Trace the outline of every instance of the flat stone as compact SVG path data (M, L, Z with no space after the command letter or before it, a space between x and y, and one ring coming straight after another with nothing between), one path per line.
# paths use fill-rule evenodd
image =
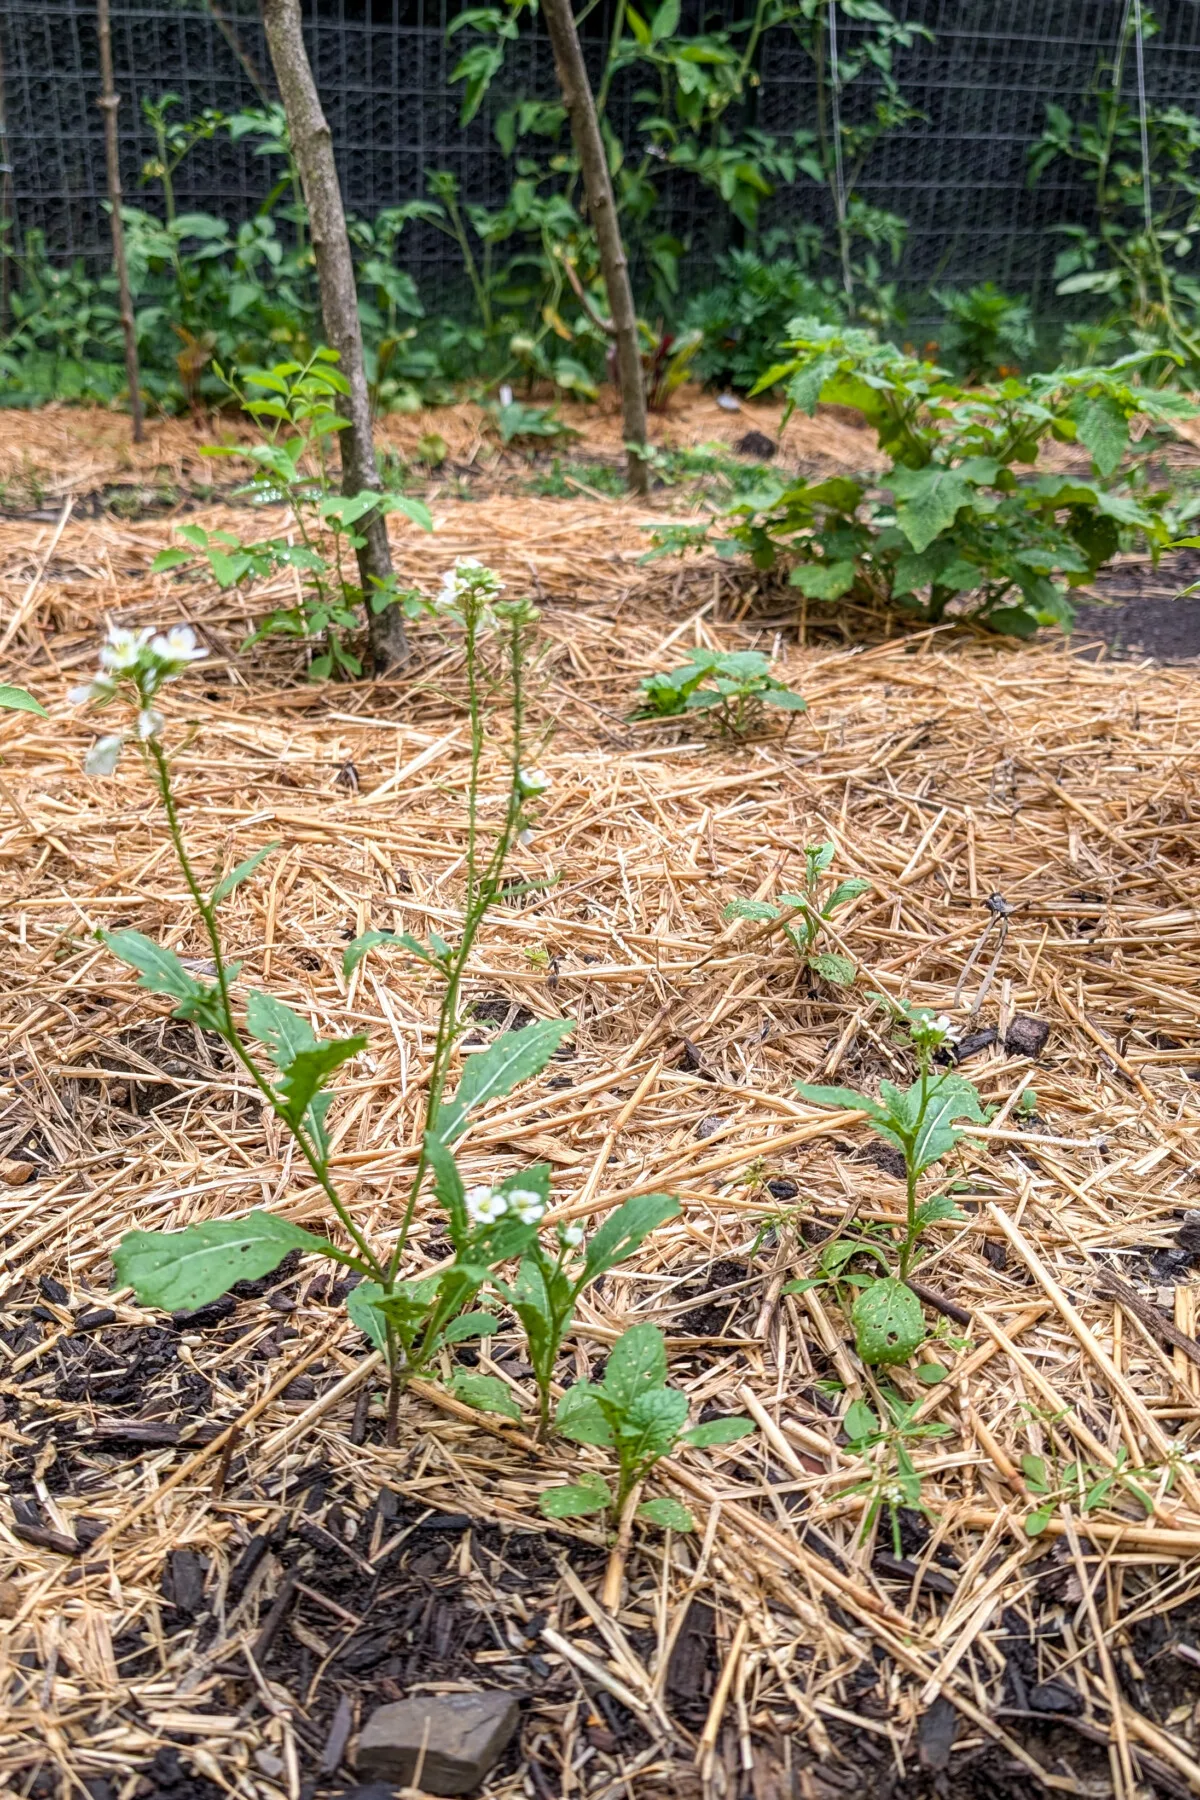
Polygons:
M420 1766L419 1787L427 1793L440 1796L463 1795L476 1787L503 1753L515 1731L519 1715L518 1699L511 1691L485 1690L441 1695L418 1696L374 1709L360 1734L356 1758L357 1771L402 1785L414 1783Z

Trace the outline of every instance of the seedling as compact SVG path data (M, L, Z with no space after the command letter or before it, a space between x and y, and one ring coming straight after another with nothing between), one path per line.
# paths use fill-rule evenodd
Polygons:
M829 920L836 911L869 889L871 882L853 877L837 882L823 899L821 893L821 876L830 869L837 847L829 841L805 849L805 880L803 893L780 894L776 904L756 899L736 899L728 903L722 915L725 920L743 919L773 923L781 920L781 929L803 966L832 984L847 985L854 980L856 966L848 956L816 949L824 921Z
M388 1434L394 1441L400 1387L444 1345L492 1329L491 1314L464 1314L496 1265L529 1252L548 1199L548 1172L543 1165L486 1190L466 1192L451 1150L479 1108L539 1072L568 1031L569 1021L548 1018L504 1035L466 1060L452 1096L447 1094L461 1028L460 987L480 926L496 896L509 849L531 826L528 807L547 782L523 768L524 678L536 610L526 601L502 602L496 577L478 564L461 564L447 578L440 601L443 615L460 620L465 632L471 741L466 899L458 942L370 930L347 947L343 967L347 979L368 951L385 942L407 950L441 979L443 988L420 1137L422 1150L391 1252L369 1238L339 1194L331 1172L328 1118L331 1076L366 1047L362 1035L320 1041L306 1019L264 991L252 989L236 1012L234 990L241 967L224 959L218 909L278 846L266 844L210 886L196 870L185 842L162 738L165 722L155 703L164 687L205 654L186 627L157 637L150 631L111 630L98 677L74 697L102 705L133 702L133 737L159 794L179 864L207 938L216 981L201 981L170 951L130 928L103 934L112 953L140 972L141 986L176 1000L175 1014L221 1036L305 1161L346 1236L339 1244L259 1209L237 1219L218 1219L177 1232L135 1231L125 1234L114 1256L118 1280L132 1287L142 1305L190 1309L217 1299L239 1280L266 1275L294 1248L330 1257L362 1277L349 1296L350 1313L385 1356L389 1372ZM479 665L481 637L494 629L506 642L511 725L510 768L501 821L486 857L480 849L477 817L484 728ZM427 1176L447 1216L452 1255L448 1266L419 1281L402 1280L401 1270L417 1204ZM92 774L112 773L127 737L116 732L96 744L86 766Z
M1131 1467L1127 1448L1118 1451L1111 1469L1078 1459L1060 1466L1042 1456L1028 1454L1022 1457L1021 1465L1027 1488L1040 1502L1024 1521L1026 1534L1034 1538L1045 1531L1063 1503L1074 1505L1084 1514L1111 1506L1116 1498L1126 1494L1136 1500L1148 1518L1154 1511L1154 1503L1143 1484L1153 1483L1162 1473L1160 1469ZM1170 1463L1167 1470L1167 1490L1173 1485L1175 1467Z
M538 1499L541 1512L548 1518L559 1519L588 1515L613 1509L619 1518L631 1493L660 1459L682 1444L697 1448L731 1443L754 1431L753 1421L733 1415L687 1428L688 1395L666 1385L667 1361L663 1334L650 1322L629 1327L612 1349L601 1384L583 1381L568 1389L558 1403L554 1420L560 1433L578 1443L615 1449L619 1468L615 1494L607 1481L590 1471L574 1483L545 1490ZM638 1516L667 1529L694 1530L694 1522L688 1509L672 1497L651 1500L638 1507Z
M908 1446L918 1441L943 1437L950 1433L951 1427L941 1422L917 1423L914 1418L923 1401L906 1402L891 1390L882 1389L880 1395L884 1410L882 1419L865 1400L857 1399L848 1407L842 1423L851 1451L865 1458L870 1451L877 1451L870 1475L847 1491L870 1495L864 1515L861 1540L868 1538L884 1505L889 1509L894 1552L898 1559L902 1554L899 1513L902 1506L932 1516L922 1497L922 1478L914 1463Z
M801 1096L816 1104L864 1111L873 1130L904 1155L906 1176L906 1222L895 1275L886 1272L863 1288L851 1311L859 1356L870 1365L906 1361L926 1337L921 1303L906 1281L921 1234L931 1225L960 1217L952 1198L940 1193L919 1205L918 1186L921 1175L952 1150L965 1133L954 1121L964 1118L984 1123L986 1116L976 1086L955 1071L934 1071L934 1053L947 1039L949 1024L926 1009L884 1000L907 1032L918 1066L918 1077L905 1091L886 1081L881 1084L879 1101L851 1089L796 1083ZM859 1250L875 1256L887 1271L887 1258L879 1246L861 1237L838 1239L828 1249L847 1260Z
M770 660L759 651L719 652L697 647L686 663L674 671L644 677L639 685L644 698L633 718L669 718L692 712L711 712L720 731L741 739L760 726L766 705L794 715L808 710L803 698L770 673Z

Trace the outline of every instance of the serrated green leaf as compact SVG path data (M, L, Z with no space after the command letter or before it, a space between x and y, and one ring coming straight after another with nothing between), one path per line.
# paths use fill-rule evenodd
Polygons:
M235 889L258 869L264 861L280 847L280 841L276 840L264 846L240 863L216 885L212 894L210 904L215 907L231 894Z
M613 1497L607 1484L598 1476L585 1476L575 1483L544 1490L539 1497L539 1510L545 1518L562 1519L589 1515L604 1510L612 1504Z
M271 1272L289 1251L298 1249L327 1254L331 1248L327 1241L279 1217L257 1209L238 1219L211 1220L175 1233L132 1231L123 1236L113 1258L119 1285L132 1287L140 1303L170 1311L193 1310L218 1298L240 1280L258 1278Z
M520 1408L512 1392L504 1381L497 1377L462 1369L456 1369L450 1383L451 1392L458 1398L477 1410L498 1414L518 1422L521 1418Z
M666 1530L690 1532L695 1530L695 1521L689 1509L680 1501L672 1497L661 1497L642 1503L637 1510L637 1517Z
M755 1426L753 1420L740 1416L727 1416L702 1423L684 1432L682 1441L694 1448L704 1448L731 1443L753 1433Z
M879 1104L868 1096L845 1088L796 1082L795 1086L798 1093L812 1104L834 1107L840 1110L862 1110L874 1117L883 1117L883 1110Z
M885 1277L875 1281L859 1295L851 1312L851 1319L856 1335L856 1348L861 1359L869 1366L883 1366L906 1361L926 1338L921 1302L905 1283L893 1277Z
M645 1322L631 1327L622 1334L610 1353L604 1375L603 1388L614 1404L622 1410L628 1409L638 1394L661 1387L667 1376L667 1356L662 1332L653 1323Z
M680 1390L669 1387L652 1387L636 1393L628 1403L621 1406L621 1414L617 1427L618 1440L640 1461L656 1460L671 1450L685 1426L688 1412L688 1396Z
M137 986L181 1000L202 996L205 990L185 969L176 954L133 929L123 928L101 934L106 945L120 960L139 971L140 979Z
M952 1073L942 1076L927 1097L927 1104L913 1142L912 1164L918 1174L947 1154L962 1137L964 1132L953 1122L963 1117L982 1123L986 1118L977 1089L967 1078Z
M352 1288L346 1298L346 1309L353 1323L360 1328L378 1351L386 1351L387 1336L384 1317L376 1303L384 1298L384 1290L380 1284L370 1279L365 1279Z
M29 712L42 717L48 717L46 710L32 695L22 688L0 683L0 709Z
M434 1129L443 1143L450 1144L465 1130L469 1113L510 1092L516 1085L540 1072L571 1028L571 1020L554 1019L536 1021L519 1030L502 1034L484 1051L472 1055L467 1059L455 1096L439 1112Z
M1112 475L1119 465L1129 443L1129 421L1119 402L1109 394L1081 395L1073 403L1071 413L1076 423L1078 439L1088 450L1099 473L1105 477Z
M723 908L722 919L727 922L737 919L764 922L772 921L779 917L779 908L765 901L747 897L733 899Z
M775 686L762 693L761 698L764 704L782 710L798 714L808 711L807 701L799 694L783 686Z
M808 960L809 967L821 978L837 985L849 985L855 980L856 966L850 958L839 954L823 952L809 955Z
M792 568L788 583L809 598L832 601L844 596L853 586L856 576L856 566L852 560L801 563Z
M318 1040L307 1020L270 993L252 989L247 998L246 1015L247 1029L256 1040L266 1045L272 1062L281 1070L289 1067L296 1055L315 1046Z
M613 1433L600 1400L600 1391L591 1383L581 1382L565 1391L556 1407L555 1420L557 1430L563 1435L579 1443L602 1446L612 1445Z
M895 468L888 474L887 483L896 497L896 522L915 551L922 552L954 522L960 508L974 499L972 485L960 470L935 464L918 469Z

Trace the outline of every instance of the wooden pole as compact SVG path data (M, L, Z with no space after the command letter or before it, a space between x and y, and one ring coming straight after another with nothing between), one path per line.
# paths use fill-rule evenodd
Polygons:
M640 494L647 492L648 470L644 452L647 439L645 388L632 291L603 139L570 0L542 0L542 9L579 160L590 219L596 234L602 274L607 292L622 403L624 434L627 450L627 479L630 490Z
M339 356L339 368L350 386L342 407L350 423L340 434L343 494L382 490L375 459L354 269L330 131L320 102L303 37L299 0L263 0L262 8L269 49L284 108L308 213L326 337ZM392 564L385 517L375 509L358 522L357 530L366 542L358 552L360 579L366 605L373 672L380 674L407 659L408 647L401 611L394 603L375 614L369 604L375 585L392 575Z
M143 442L144 426L136 332L124 239L117 125L117 112L120 102L114 87L109 0L97 0L97 19L103 92L97 102L104 116L107 181L110 206L114 264L118 285L120 317L125 341L125 357L133 442Z

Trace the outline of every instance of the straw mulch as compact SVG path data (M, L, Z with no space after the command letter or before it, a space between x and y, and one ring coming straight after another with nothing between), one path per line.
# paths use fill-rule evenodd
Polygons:
M269 839L282 849L226 909L229 954L326 1033L369 1032L332 1113L342 1190L385 1242L410 1176L437 991L401 958L371 960L343 981L343 943L368 925L452 932L461 900L466 752L461 657L423 630L411 680L312 690L279 646L240 657L246 603L146 573L171 521L0 524L6 678L25 681L53 716L0 723L5 979L0 1153L7 1289L0 1297L0 1446L10 1495L0 1527L7 1695L0 1769L16 1793L290 1798L340 1785L368 1708L410 1691L496 1684L528 1695L518 1741L483 1790L490 1796L976 1794L1200 1792L1195 1690L1200 1602L1200 1470L1174 1447L1200 1441L1199 1286L1175 1234L1200 1197L1196 1144L1199 687L1193 671L1095 661L1057 640L1015 647L950 629L844 643L726 564L638 567L645 508L500 496L439 507L436 539L397 539L420 579L470 552L544 606L532 757L554 781L515 873L558 882L491 915L470 980L476 1041L530 1015L571 1018L570 1043L540 1078L484 1115L462 1151L471 1182L549 1160L557 1215L595 1218L632 1192L675 1192L683 1214L584 1299L571 1347L583 1372L634 1318L660 1322L694 1412L751 1412L760 1429L733 1447L671 1458L651 1483L693 1507L695 1537L637 1536L615 1609L600 1604L609 1552L593 1524L549 1529L536 1512L538 1491L597 1452L548 1449L421 1383L404 1399L400 1448L383 1447L379 1377L324 1270L306 1262L175 1326L109 1289L111 1249L128 1226L171 1227L264 1204L315 1225L322 1201L217 1044L172 1021L94 939L95 929L129 922L194 959L206 955L137 759L104 784L79 773L96 726L64 701L94 659L101 622L196 622L213 653L171 700L182 814L200 866L226 867ZM907 1367L888 1379L951 1433L913 1445L926 1510L862 1534L864 1464L847 1451L838 1415L873 1388L828 1291L783 1295L830 1229L899 1218L904 1192L861 1122L794 1099L796 1078L871 1085L905 1070L868 992L877 987L953 1013L962 1029L999 1032L966 1066L997 1115L956 1158L962 1222L938 1228L921 1269L947 1380L925 1389ZM767 648L811 712L742 747L625 719L638 677L694 643ZM827 837L871 888L837 923L864 974L848 994L809 987L777 940L720 920L727 901L795 886L805 843ZM1145 1468L1154 1516L1126 1496L1087 1516L1067 1505L1031 1540L1021 1457ZM971 1019L996 936L954 994L996 892L1012 910L995 975ZM517 1338L502 1334L479 1362L530 1398ZM1038 1062L1004 1046L1017 1013L1050 1025ZM431 1207L414 1242L415 1267L441 1254Z

